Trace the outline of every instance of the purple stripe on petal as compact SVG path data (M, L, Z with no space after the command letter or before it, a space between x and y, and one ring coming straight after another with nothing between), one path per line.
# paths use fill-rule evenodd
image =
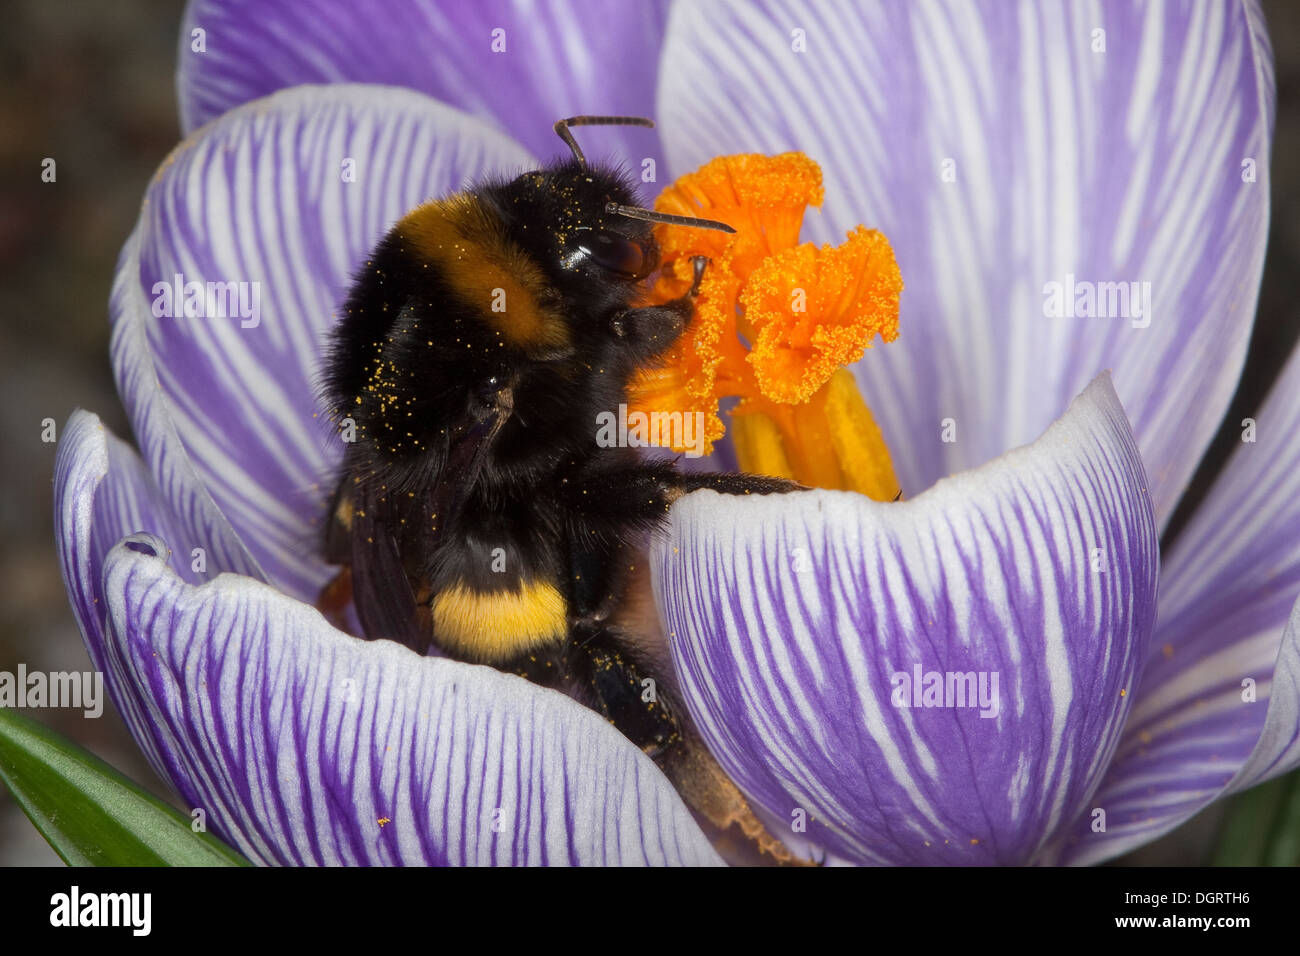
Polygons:
M63 433L56 469L56 525L63 573L88 647L129 727L158 772L173 783L189 806L204 809L210 825L256 862L288 864L716 864L721 862L670 785L650 760L598 715L561 695L487 668L421 657L391 642L362 642L332 629L316 611L249 578L224 573L196 587L175 573L189 566L158 534L177 534L177 523L140 459L88 414L78 412Z
M185 543L201 541L216 552L218 568L266 579L296 597L313 599L331 572L319 558L319 535L341 449L317 403L319 364L326 336L352 277L376 241L404 212L488 173L511 173L531 164L525 152L481 123L411 91L380 87L335 86L296 88L227 114L175 150L150 187L136 230L123 253L113 293L113 357L118 383L146 458L181 520ZM203 291L197 315L183 316L190 282ZM208 283L223 297L207 299Z
M1096 374L1111 368L1150 475L1157 516L1165 522L1225 411L1240 373L1254 313L1268 225L1272 63L1261 14L1252 2L1194 4L942 2L909 4L844 0L822 3L726 1L675 6L667 29L659 94L665 144L674 175L728 152L802 150L824 165L825 212L809 217L809 237L835 241L860 221L882 230L893 244L904 280L900 341L869 353L855 370L891 449L901 482L911 493L1030 439ZM943 420L952 418L959 440L943 441ZM1062 315L1053 315L1052 283L1058 283ZM1128 294L1143 296L1141 315Z
M700 491L673 505L670 534L656 543L652 565L656 593L690 709L715 756L741 788L785 828L805 824L807 838L848 860L876 863L1025 863L1085 809L1117 744L1154 621L1158 557L1156 530L1144 472L1126 419L1109 381L1103 376L1036 442L976 470L947 479L911 501L895 504L839 492L731 498ZM931 706L898 676L915 677L922 692L931 674L954 675L951 706ZM984 706L957 697L958 675L972 675Z
M625 114L653 116L657 64L667 7L666 0L547 0L540 2L500 0L448 3L435 0L376 0L363 4L342 0L315 0L271 5L253 0L200 0L190 3L180 39L178 80L183 127L187 132L240 104L295 85L311 83L370 83L412 88L493 123L541 157L566 152L550 128L556 120L576 114ZM663 165L658 137L651 131L612 128L581 133L587 156L626 164L640 172L644 157ZM204 30L204 52L194 52L193 30Z

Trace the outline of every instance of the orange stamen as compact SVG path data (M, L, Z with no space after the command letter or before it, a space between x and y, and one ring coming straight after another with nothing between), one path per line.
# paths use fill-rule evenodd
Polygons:
M840 246L797 245L805 209L823 202L820 168L799 152L770 157L753 154L719 157L670 186L654 205L659 211L726 221L738 231L734 234L662 226L657 231L664 267L650 299L661 302L680 297L689 287L695 255L709 258L691 323L661 363L637 377L629 401L630 410L704 413L705 454L726 430L717 413L719 399L729 395L743 398L733 413L733 435L742 470L794 478L815 487L852 489L887 501L898 493L885 443L845 366L859 360L877 334L887 343L897 338L901 277L888 241L881 233L858 226Z
M903 282L888 242L882 234L859 226L842 246L817 248L809 242L773 255L751 274L739 299L747 323L758 334L747 360L754 366L761 392L773 401L794 404L808 401L836 370L859 360L877 333L888 343L898 336L898 306Z
M727 259L727 265L743 278L768 256L796 244L807 206L820 206L824 196L821 169L805 155L791 152L772 157L755 154L742 154L715 158L696 171L680 178L657 199L654 208L663 212L714 219L729 224L738 231L735 235L680 229L660 229L661 252L665 260L705 254L716 263Z

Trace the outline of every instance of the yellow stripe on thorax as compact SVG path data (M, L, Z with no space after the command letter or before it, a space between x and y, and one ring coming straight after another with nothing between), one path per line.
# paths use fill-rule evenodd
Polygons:
M485 321L510 345L528 351L548 351L568 345L568 327L559 311L547 305L549 285L538 265L505 235L500 222L472 195L460 194L419 207L400 221L395 230L416 255L437 268L459 298L467 304L480 309Z
M565 599L551 583L533 581L521 584L518 590L487 592L474 590L459 584L439 592L432 601L433 628L436 642L446 650L477 661L490 662L505 660L539 645L562 639L567 632L567 611Z

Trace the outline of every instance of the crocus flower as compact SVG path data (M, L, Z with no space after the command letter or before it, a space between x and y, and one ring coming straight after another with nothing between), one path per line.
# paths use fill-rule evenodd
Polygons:
M313 396L320 346L352 272L385 228L411 207L488 172L520 170L553 153L549 123L572 112L653 114L659 131L607 130L600 146L640 170L646 158L675 177L723 154L801 150L824 165L825 204L804 235L826 243L865 221L890 237L905 283L899 341L871 351L853 369L910 500L893 503L835 490L737 501L702 491L678 501L652 555L654 595L689 707L714 754L778 835L817 856L872 863L1089 863L1111 858L1172 828L1214 800L1300 764L1300 494L1300 358L1294 355L1242 444L1160 567L1157 540L1229 402L1250 335L1266 235L1273 86L1267 32L1254 3L1150 5L784 3L459 5L320 2L283 8L212 1L192 4L181 40L180 107L189 136L157 173L121 259L112 295L113 362L141 455L77 412L59 447L56 508L64 574L91 656L150 762L235 846L258 862L715 863L719 857L656 766L591 711L513 677L335 631L309 604L329 575L311 538L338 458ZM1051 314L1051 284L1150 283L1142 308L1122 317ZM166 285L254 282L237 317L173 318L157 307ZM983 709L925 706L930 672L999 676L1000 694Z

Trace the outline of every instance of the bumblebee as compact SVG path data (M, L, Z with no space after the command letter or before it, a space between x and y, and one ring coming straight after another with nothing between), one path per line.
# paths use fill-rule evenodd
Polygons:
M735 823L762 848L782 856L693 731L676 695L665 650L618 622L640 551L678 496L703 487L731 494L788 492L802 486L754 475L681 473L670 460L646 461L633 449L597 444L598 416L627 402L629 382L638 370L661 359L689 322L707 260L696 259L693 285L681 298L658 305L638 304L659 259L652 224L734 231L724 223L662 214L640 207L628 175L588 164L571 131L579 125L654 125L641 118L582 116L554 124L573 157L509 179L489 181L418 207L393 226L356 276L326 357L323 393L337 426L354 429L328 513L323 552L343 569L322 595L322 607L337 613L351 597L367 639L394 639L424 654L432 643L449 657L496 667L566 693L602 714L660 765L694 809L722 830Z

